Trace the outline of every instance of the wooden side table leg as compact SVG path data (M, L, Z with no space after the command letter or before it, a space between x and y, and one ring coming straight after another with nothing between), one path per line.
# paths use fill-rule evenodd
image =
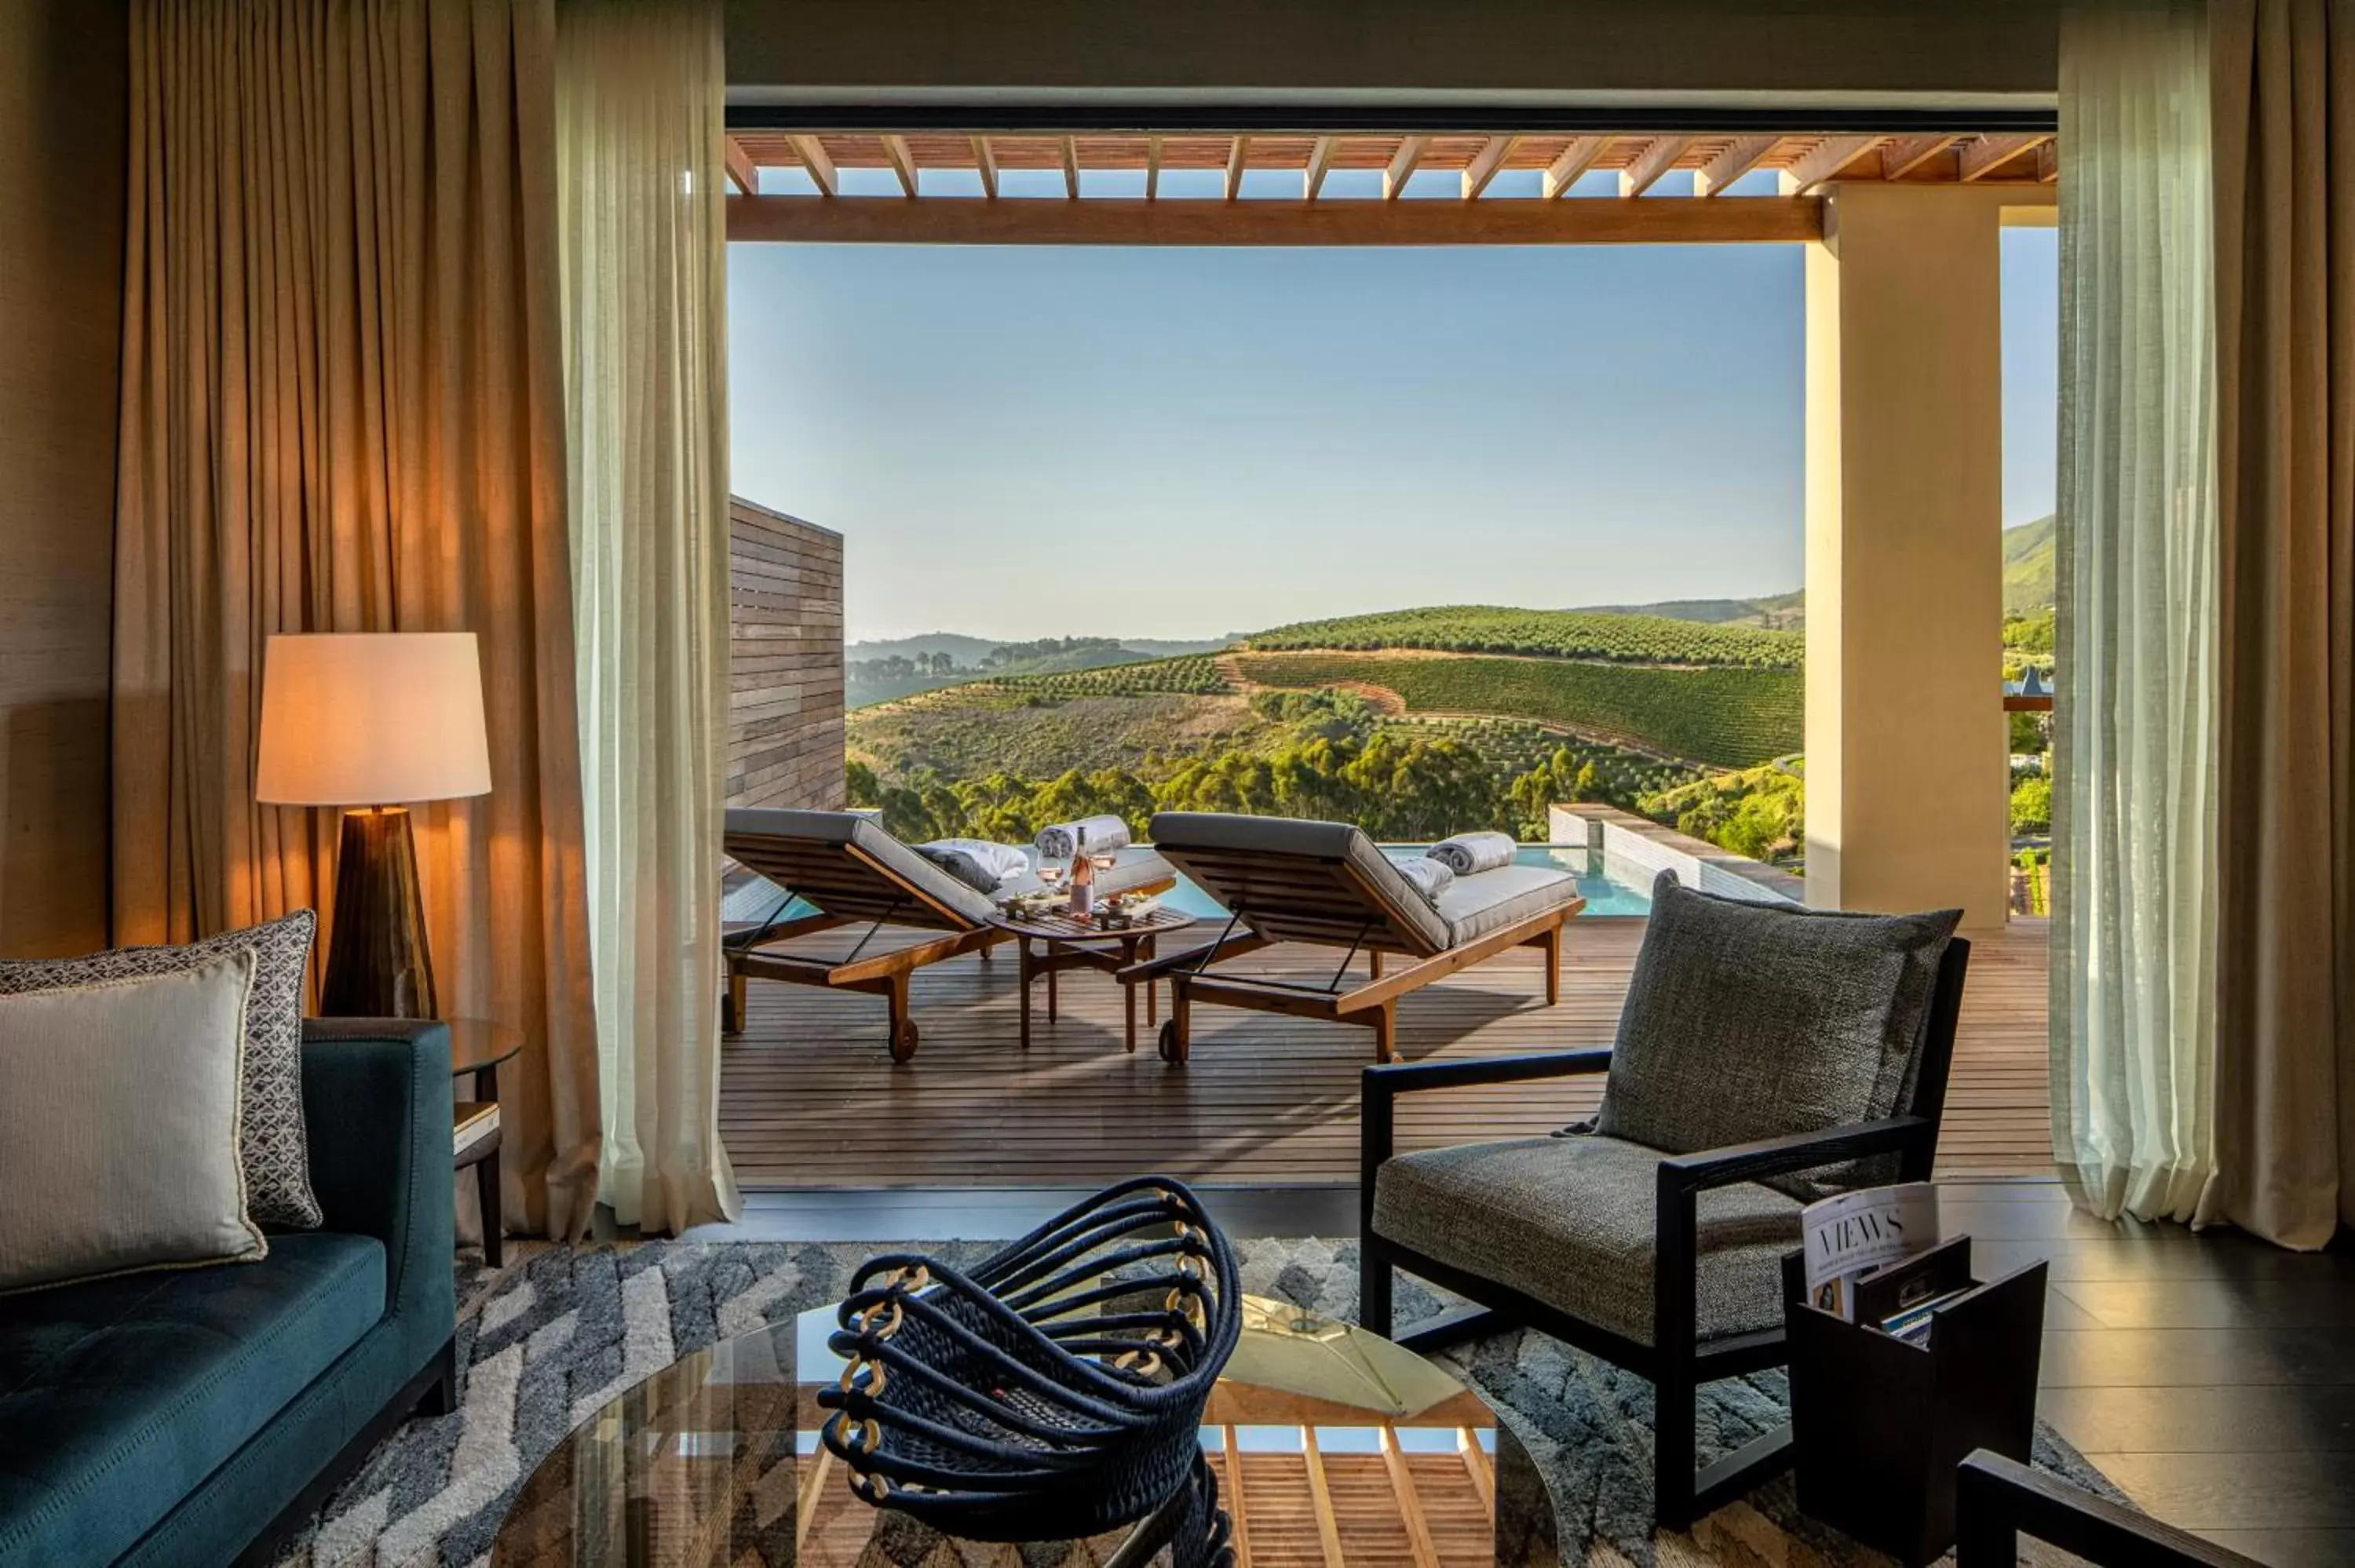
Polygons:
M1031 1044L1031 1011L1032 950L1030 938L1018 938L1018 969L1019 998L1020 1044L1022 1049L1028 1052Z
M485 1259L488 1266L498 1269L504 1266L503 1226L501 1190L501 1157L498 1150L495 1149L476 1163L478 1201L482 1222Z
M1133 1054L1136 1048L1136 1004L1135 987L1123 983L1125 1021L1125 1046L1128 1053ZM1141 938L1129 935L1121 940L1121 968L1127 968L1136 961Z
M1050 1024L1058 1021L1058 969L1054 961L1056 956L1050 944L1047 957L1047 978L1048 1018Z
M1157 1025L1157 978L1148 978L1146 986L1146 1020L1149 1027ZM1157 935L1147 935L1144 939L1139 949L1139 957L1142 961L1150 962L1157 959Z

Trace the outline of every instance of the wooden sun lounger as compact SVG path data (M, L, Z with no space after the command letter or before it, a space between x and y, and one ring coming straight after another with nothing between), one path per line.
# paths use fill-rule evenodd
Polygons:
M1467 917L1460 927L1423 900L1361 832L1348 825L1195 813L1161 813L1152 824L1156 849L1233 912L1227 931L1206 948L1165 956L1121 971L1124 984L1156 977L1170 981L1172 1007L1158 1038L1163 1059L1179 1065L1190 1057L1190 1008L1197 1001L1369 1027L1374 1031L1376 1060L1388 1064L1393 1056L1398 999L1516 946L1536 947L1544 954L1547 1004L1558 1002L1561 927L1585 907L1573 876L1525 872L1497 885L1508 910L1483 904L1477 877L1461 881ZM1330 981L1321 987L1269 977L1217 972L1214 965L1283 942L1346 948ZM1351 960L1362 950L1369 959L1370 978L1344 989ZM1403 956L1405 966L1384 973L1384 955Z
M727 937L723 1033L741 1033L745 1025L747 982L758 979L883 995L889 1010L889 1049L894 1062L907 1062L915 1054L921 1034L910 1009L910 981L917 969L972 952L986 953L1011 935L987 922L996 902L943 872L870 820L856 813L738 809L728 811L723 847L728 855L817 912L742 929ZM1173 885L1174 877L1151 852L1125 851L1104 889L1157 891ZM778 950L783 943L857 924L868 927L845 954L821 955ZM870 951L873 939L885 925L941 933L928 940Z

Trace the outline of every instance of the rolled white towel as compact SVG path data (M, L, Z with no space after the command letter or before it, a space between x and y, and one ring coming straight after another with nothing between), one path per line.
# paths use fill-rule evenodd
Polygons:
M1517 860L1517 842L1508 834L1499 832L1483 832L1455 835L1427 848L1425 857L1444 864L1457 876L1466 876L1510 865Z
M1392 861L1393 865L1427 902L1436 908L1440 897L1455 879L1453 871L1443 860L1425 858Z
M987 893L1009 878L1028 871L1029 861L1019 847L968 838L954 838L930 842L914 847L922 854L979 890Z
M1132 843L1131 832L1126 822L1117 815L1102 814L1071 822L1053 824L1041 830L1034 842L1040 854L1049 859L1068 859L1075 853L1079 830L1084 829L1087 849L1092 853L1109 853Z

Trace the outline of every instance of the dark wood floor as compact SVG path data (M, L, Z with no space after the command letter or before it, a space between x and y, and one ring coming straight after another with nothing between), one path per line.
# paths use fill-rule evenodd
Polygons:
M2178 1227L2105 1224L2073 1211L2056 1182L1956 1180L1940 1185L1945 1233L1971 1234L1981 1267L2005 1268L2040 1257L2051 1262L2040 1411L2056 1428L2146 1511L2280 1568L2355 1564L2355 1252L2289 1255L2232 1232L2195 1235ZM741 1224L694 1232L695 1239L940 1240L1010 1238L1080 1194L1057 1189L996 1187L962 1190L752 1193ZM1353 1187L1214 1190L1210 1205L1236 1234L1351 1235L1357 1224Z
M746 1188L1014 1185L1092 1186L1149 1169L1197 1182L1253 1186L1355 1181L1359 1075L1372 1055L1369 1030L1229 1009L1198 1009L1192 1063L1173 1070L1154 1055L1149 1031L1135 1056L1123 1050L1122 991L1107 975L1063 975L1060 1022L1049 1026L1041 1011L1029 1051L1019 1047L1014 955L1004 948L992 963L969 955L918 972L912 990L922 1042L914 1061L894 1067L884 1048L885 1010L881 998L757 980L750 986L748 1031L723 1046L721 1131ZM1976 940L1941 1151L1942 1174L1991 1176L2050 1174L2043 921L2023 920ZM1578 919L1566 934L1561 1003L1545 1007L1538 955L1517 949L1407 997L1400 1007L1400 1054L1409 1060L1530 1053L1611 1042L1644 927L1640 919ZM1402 1148L1544 1131L1593 1112L1603 1086L1598 1078L1561 1082L1535 1096L1519 1086L1435 1096L1401 1107ZM1339 955L1324 949L1287 948L1246 962L1272 973L1324 984ZM848 931L807 939L816 950L838 952L859 936Z

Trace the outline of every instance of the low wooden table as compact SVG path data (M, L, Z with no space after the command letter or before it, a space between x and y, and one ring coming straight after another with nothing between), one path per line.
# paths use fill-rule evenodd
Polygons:
M1057 1020L1057 974L1065 969L1083 967L1112 974L1156 956L1157 936L1195 925L1195 916L1164 907L1128 926L1107 927L1059 912L1023 916L1002 913L989 916L989 924L1015 936L1019 945L1020 1044L1028 1050L1031 1038L1031 980L1042 973L1048 980L1048 1020ZM1126 1050L1134 1054L1137 1044L1136 985L1124 983ZM1144 981L1148 1025L1157 1021L1157 982L1149 978ZM1033 942L1043 944L1044 953L1034 953Z

